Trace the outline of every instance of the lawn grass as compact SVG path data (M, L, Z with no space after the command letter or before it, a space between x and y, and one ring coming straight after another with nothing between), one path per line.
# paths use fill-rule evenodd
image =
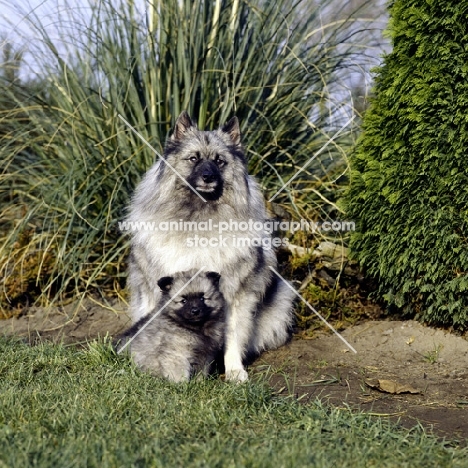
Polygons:
M419 428L409 431L398 428L387 421L366 415L322 406L319 402L303 406L291 398L275 397L265 383L258 382L236 385L217 380L193 381L187 384L172 384L138 371L126 356L117 356L108 344L94 342L86 349L43 343L34 347L9 339L0 339L0 467L155 467L220 466L281 467L353 467L422 466L427 467L466 466L467 450L448 447Z

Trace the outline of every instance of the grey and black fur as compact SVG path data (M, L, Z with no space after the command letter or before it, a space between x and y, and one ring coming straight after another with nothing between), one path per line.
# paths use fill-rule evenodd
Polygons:
M283 345L290 337L293 320L292 303L293 293L275 274L270 267L277 268L276 252L262 246L261 240L271 240L269 232L247 231L230 231L222 234L231 241L240 237L259 240L261 245L245 247L234 245L205 248L189 245L188 241L196 233L189 231L153 231L135 230L132 234L128 282L131 294L131 311L134 322L148 314L160 302L160 289L156 286L157 279L184 270L203 268L221 273L220 289L226 301L227 324L224 362L227 379L241 381L249 378L244 368L247 356ZM247 172L246 161L241 143L239 124L236 116L216 131L200 131L184 111L178 118L172 135L167 141L163 157L205 200L200 199L165 162L160 160L146 173L135 192L127 221L157 223L183 220L197 222L212 220L214 225L222 221L267 221L267 215L262 194L258 185ZM207 238L219 238L219 232L197 232Z
M215 362L222 354L224 341L225 317L225 301L219 290L220 275L215 272L202 272L190 282L197 270L180 272L168 277L161 278L157 283L161 291L160 301L151 313L142 318L120 337L118 347L122 347L131 339L128 347L136 364L142 369L175 382L186 381L198 373L207 376L213 373ZM188 285L178 294L185 285Z

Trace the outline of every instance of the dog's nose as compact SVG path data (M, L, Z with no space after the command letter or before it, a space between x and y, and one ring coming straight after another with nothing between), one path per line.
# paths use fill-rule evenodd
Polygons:
M195 316L198 316L200 313L200 309L195 307L191 309L191 314Z
M202 178L205 183L209 183L214 181L215 180L215 176L213 173L209 172L205 172L202 174Z

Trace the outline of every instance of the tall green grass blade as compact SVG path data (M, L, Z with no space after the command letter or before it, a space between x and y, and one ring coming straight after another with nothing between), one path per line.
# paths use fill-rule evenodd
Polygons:
M202 128L213 129L236 113L240 120L251 173L257 176L268 199L304 165L354 111L343 107L343 98L330 92L339 88L345 70L361 60L361 48L349 42L359 31L360 23L340 21L324 26L321 15L330 8L330 0L315 2L284 0L280 2L205 0L144 3L143 7L131 0L102 1L85 3L87 14L77 23L75 10L70 6L58 12L57 32L52 36L44 21L33 12L26 18L38 36L30 51L40 71L36 80L40 87L4 86L3 91L14 104L0 115L0 210L5 216L0 254L0 274L4 279L4 294L10 298L16 291L11 282L20 265L41 257L40 266L25 279L49 298L97 287L104 289L122 285L127 239L116 228L138 180L154 161L154 154L118 119L120 113L160 152L177 115L186 108ZM347 166L346 151L353 142L355 128L351 126L275 199L294 215L320 220L339 216L335 201L339 197Z

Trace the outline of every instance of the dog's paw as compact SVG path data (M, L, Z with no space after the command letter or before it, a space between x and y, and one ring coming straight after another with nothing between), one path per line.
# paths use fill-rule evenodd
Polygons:
M236 369L226 370L226 380L228 381L240 383L245 382L248 380L248 374L245 370L241 368L242 369Z

